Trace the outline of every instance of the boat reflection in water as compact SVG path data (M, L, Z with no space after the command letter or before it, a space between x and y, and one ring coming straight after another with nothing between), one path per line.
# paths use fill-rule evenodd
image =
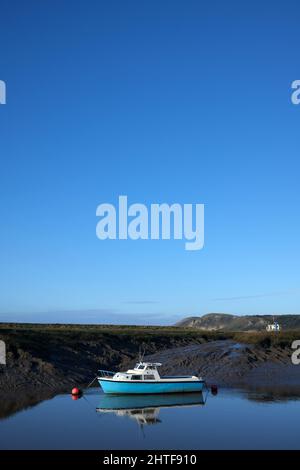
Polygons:
M128 417L135 420L140 425L150 425L159 423L162 421L158 418L161 408L204 406L206 399L201 391L200 393L180 394L144 395L104 395L99 406L95 409L99 413L113 413L120 417Z

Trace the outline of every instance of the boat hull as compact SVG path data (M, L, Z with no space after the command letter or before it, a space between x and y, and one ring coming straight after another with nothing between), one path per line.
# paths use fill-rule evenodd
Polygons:
M99 378L98 381L104 393L109 394L147 394L180 393L202 392L204 385L204 381L173 381L139 382L119 381Z

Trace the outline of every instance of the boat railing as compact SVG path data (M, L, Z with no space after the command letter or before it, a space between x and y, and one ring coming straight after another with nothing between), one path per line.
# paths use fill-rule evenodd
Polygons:
M98 370L98 374L99 376L104 378L109 377L113 377L115 374L116 373L112 371L102 370Z

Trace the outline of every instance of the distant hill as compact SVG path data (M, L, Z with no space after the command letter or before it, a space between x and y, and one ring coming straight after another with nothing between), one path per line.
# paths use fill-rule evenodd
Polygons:
M215 331L219 330L226 331L262 331L266 329L267 324L273 323L273 315L248 315L242 316L218 313L210 313L199 317L187 317L176 324L176 326L198 328L204 330ZM281 326L283 330L295 330L300 329L300 315L276 315L275 319Z

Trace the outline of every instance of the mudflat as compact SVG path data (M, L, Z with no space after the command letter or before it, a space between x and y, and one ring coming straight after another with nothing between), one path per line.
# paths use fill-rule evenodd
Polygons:
M187 346L164 350L147 357L152 361L160 360L163 364L161 372L167 375L178 374L194 374L203 376L209 384L214 383L220 386L229 387L276 389L290 389L300 390L300 366L293 365L291 359L292 350L288 347L282 347L278 345L268 345L237 343L231 340L219 340L198 344L192 344Z
M40 325L18 324L0 324L0 340L5 341L7 353L6 365L0 365L0 393L6 396L29 390L36 393L69 391L73 385L85 386L95 377L99 368L110 370L124 370L138 360L139 350L144 350L147 358L164 363L160 373L167 375L186 374L200 374L209 384L213 383L225 387L261 388L282 389L283 393L286 389L300 390L300 366L293 365L291 359L292 351L291 346L293 340L300 338L300 331L284 332L277 334L256 333L212 332L175 327L156 327L85 325Z

